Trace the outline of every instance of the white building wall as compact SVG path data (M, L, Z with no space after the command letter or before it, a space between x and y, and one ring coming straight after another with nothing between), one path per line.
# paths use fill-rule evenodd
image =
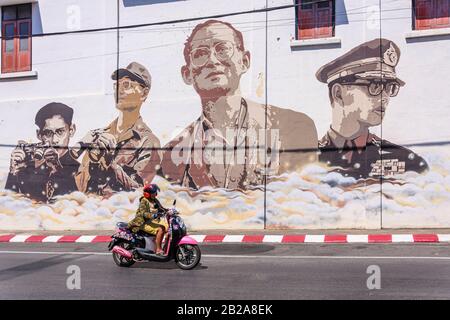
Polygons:
M379 0L336 0L336 19L335 38L340 39L340 44L325 44L312 47L293 47L292 42L295 37L295 8L272 11L265 13L240 15L220 18L231 23L243 33L246 47L251 53L251 68L241 82L242 93L253 100L265 103L266 91L269 104L304 112L314 120L320 139L330 126L331 116L327 87L314 77L319 67L364 42L381 36L395 42L402 49L397 73L407 84L391 102L382 126L373 131L398 144L411 144L447 141L450 134L449 117L450 103L448 85L450 81L450 38L446 36L407 40L406 35L412 31L412 0L382 0L380 12ZM74 122L78 129L73 141L81 138L88 130L104 126L116 117L111 74L117 68L117 30L108 31L33 38L32 70L38 73L37 78L27 79L0 80L0 128L1 144L12 146L20 139L35 140L34 116L37 110L47 103L54 101L66 103L75 109ZM153 81L150 96L142 110L143 118L164 145L178 132L200 115L200 101L192 87L186 85L181 78L180 69L184 62L182 51L185 40L199 21L186 22L119 30L119 66L124 67L133 60L146 66L152 75ZM119 0L120 26L167 21L258 9L266 7L266 0L201 0L173 1ZM117 26L117 0L40 0L33 4L33 30L35 34L75 30L79 13L79 29L91 29ZM0 172L4 182L9 164L10 147L4 146L0 155ZM440 147L410 147L426 157L428 152L438 150L444 155L448 155L449 147L445 145ZM293 4L293 0L268 0L268 6L273 7Z

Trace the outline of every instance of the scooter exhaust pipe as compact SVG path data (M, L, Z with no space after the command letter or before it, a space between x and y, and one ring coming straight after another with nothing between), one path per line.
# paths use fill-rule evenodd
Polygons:
M132 259L132 254L127 250L119 246L115 246L112 250L112 252L119 254L119 255L124 257L128 259Z

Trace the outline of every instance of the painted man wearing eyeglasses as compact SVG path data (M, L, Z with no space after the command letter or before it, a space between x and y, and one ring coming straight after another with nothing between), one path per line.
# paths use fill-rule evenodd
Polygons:
M42 107L37 113L35 117L35 123L38 127L36 134L40 142L35 144L19 141L18 145L13 151L11 157L10 171L5 188L24 194L35 200L46 202L51 202L55 196L67 194L77 190L74 178L80 164L70 156L68 151L68 147L70 139L74 135L76 130L75 126L72 122L73 114L73 109L64 104L53 102Z
M130 191L139 188L146 182L151 182L160 164L160 142L143 120L140 114L141 107L147 98L151 87L151 75L145 67L138 63L132 62L127 67L116 70L112 75L116 104L119 115L114 121L104 128L90 131L71 151L74 158L78 157L82 152L86 150L79 172L75 178L80 191L108 196L117 191Z
M196 189L206 186L234 189L245 189L249 186L263 184L266 175L277 175L290 170L294 171L317 159L317 133L313 121L303 113L257 103L242 96L240 89L240 78L250 69L250 52L245 49L242 33L226 22L215 20L209 20L196 26L187 40L184 49L185 64L181 69L182 78L186 84L193 86L200 98L202 109L202 115L166 146L161 166L164 176L171 181Z
M369 128L381 124L391 98L396 96L400 88L406 84L397 77L395 69L400 57L400 50L394 42L386 39L375 39L358 46L342 56L323 66L317 71L316 76L318 80L328 84L330 98L332 109L332 123L327 133L319 142L320 155L319 160L337 168L336 170L344 175L360 179L386 177L410 171L421 173L428 168L426 161L411 150L382 139L369 132Z

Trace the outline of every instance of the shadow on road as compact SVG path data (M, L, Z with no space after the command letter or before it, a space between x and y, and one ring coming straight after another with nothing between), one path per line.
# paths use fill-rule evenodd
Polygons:
M87 254L86 256L82 255L78 256L65 255L61 255L44 259L29 263L24 264L3 270L0 270L0 282L9 280L20 277L25 275L29 275L47 268L54 266L71 262L80 259L90 255Z
M202 253L207 254L213 254L232 255L253 254L257 254L269 252L275 249L275 245L259 244L245 244L222 243L218 244L209 244L201 247Z
M144 269L165 270L181 270L176 264L173 260L169 262L139 262L133 265L131 268L136 269ZM200 262L199 265L192 270L185 270L190 272L194 271L198 271L208 269L208 267L201 264Z

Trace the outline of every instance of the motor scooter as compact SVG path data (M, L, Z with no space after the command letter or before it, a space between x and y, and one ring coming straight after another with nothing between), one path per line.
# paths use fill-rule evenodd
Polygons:
M148 234L142 231L135 233L128 229L128 224L124 222L117 223L115 233L111 236L112 239L108 246L108 250L112 252L113 259L116 264L121 267L130 267L136 262L145 261L167 262L174 260L178 267L185 270L189 270L195 268L201 260L201 252L197 241L188 235L185 224L179 213L175 207L176 199L172 208L161 211L156 214L155 218L165 218L168 225L168 230L162 243L163 255L158 255L155 253L156 247L155 241L156 237Z

